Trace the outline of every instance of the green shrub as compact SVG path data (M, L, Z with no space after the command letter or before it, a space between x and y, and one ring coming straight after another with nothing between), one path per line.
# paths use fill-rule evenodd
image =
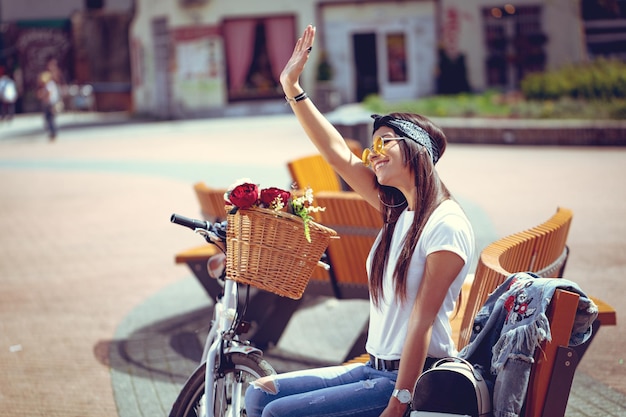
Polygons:
M543 118L572 119L626 119L626 99L613 98L609 99L593 99L577 98L565 96L539 100L527 100L520 94L500 94L494 91L489 91L481 94L469 94L465 93L457 95L424 97L416 100L397 102L387 102L377 95L372 95L366 98L363 105L367 110L373 113L386 114L392 112L409 112L421 114L430 117L484 117L499 118L503 117L536 119Z
M414 100L393 103L385 101L378 96L368 96L363 104L370 111L382 114L396 111L417 113L432 117L500 117L533 118L626 119L626 63L617 60L601 58L588 63L566 66L557 71L530 74L521 82L521 92L504 94L493 91L487 91L481 94L464 93L456 95L445 95L425 97Z
M626 63L615 59L598 58L592 62L566 66L558 70L530 74L521 81L521 89L526 98L530 100L552 100L567 97L590 100L608 100L616 98L626 98Z
M367 97L364 102L364 106L369 110L377 113L384 114L392 112L409 112L427 115L437 117L461 117L482 116L486 115L495 116L508 116L510 112L510 106L502 101L502 96L494 91L488 91L482 94L461 93L456 95L442 95L432 96L410 101L392 102L387 102L376 95L372 95Z

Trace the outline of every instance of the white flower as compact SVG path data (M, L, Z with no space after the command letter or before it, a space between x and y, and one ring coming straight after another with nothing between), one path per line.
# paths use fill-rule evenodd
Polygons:
M304 198L306 202L307 202L311 204L313 203L313 191L312 189L307 187L305 190Z

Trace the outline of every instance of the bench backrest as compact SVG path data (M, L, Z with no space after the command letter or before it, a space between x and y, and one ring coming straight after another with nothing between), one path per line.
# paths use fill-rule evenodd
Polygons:
M340 298L350 297L350 289L357 290L359 294L367 294L367 287L368 283L365 266L367 257L376 237L382 226L382 221L380 213L355 192L325 192L315 193L316 204L327 209L319 214L319 221L326 226L336 230L340 238L331 240L327 252L331 266L330 274L341 290Z
M287 165L289 172L296 188L303 189L309 186L316 194L321 191L337 191L348 190L349 188L336 173L331 166L323 157L321 154L314 154L289 161ZM362 147L360 143L353 139L344 139L351 151L360 159L362 151Z
M557 212L544 223L525 231L508 236L490 244L481 252L471 288L464 307L458 343L459 350L468 343L471 335L473 319L491 293L511 274L517 272L534 272L543 277L560 277L563 273L568 254L566 242L573 214L571 210L564 208L558 208Z
M209 187L203 182L197 182L193 187L201 209L201 213L206 220L214 222L215 221L221 221L226 219L226 214L224 200L224 194L227 189Z
M316 195L320 191L342 191L340 179L332 168L320 154L316 154L289 161L287 164L290 174L296 188L303 189L308 187L312 189Z

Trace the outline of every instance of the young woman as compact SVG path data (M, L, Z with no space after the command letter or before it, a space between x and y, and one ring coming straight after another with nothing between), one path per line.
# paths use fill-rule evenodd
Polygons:
M363 161L355 157L339 133L319 112L300 86L299 79L314 43L315 29L309 25L296 44L292 55L282 72L280 80L288 101L306 133L326 159L350 186L372 205L381 211L385 223L373 246L367 261L370 292L370 323L366 348L371 357L368 363L293 372L259 379L246 392L247 416L290 416L404 416L415 382L424 367L431 365L435 359L457 354L452 338L449 318L474 254L474 235L469 221L438 176L435 165L445 151L446 141L443 132L426 118L413 114L394 113L386 116L374 115L373 146L364 152Z

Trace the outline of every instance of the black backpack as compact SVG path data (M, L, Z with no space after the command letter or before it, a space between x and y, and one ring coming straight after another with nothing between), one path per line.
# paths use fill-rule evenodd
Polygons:
M414 388L410 417L424 417L442 415L452 415L478 417L491 416L491 396L486 382L479 370L462 358L450 357L439 360L429 369L423 372L418 379Z

